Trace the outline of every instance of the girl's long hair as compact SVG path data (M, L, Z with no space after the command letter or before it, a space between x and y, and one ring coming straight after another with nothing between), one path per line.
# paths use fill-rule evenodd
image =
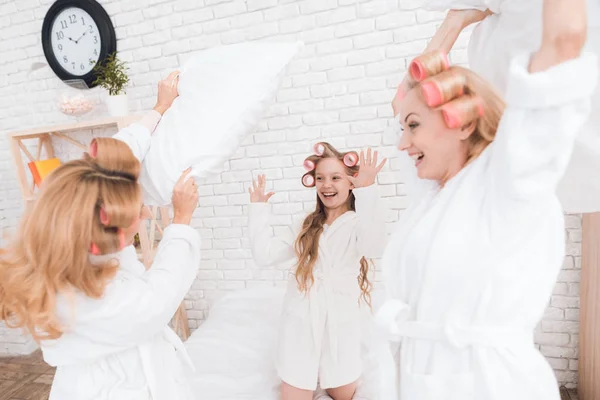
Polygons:
M301 231L295 242L295 250L298 260L295 275L299 290L303 293L307 293L310 289L314 282L313 270L319 255L319 240L323 231L323 227L327 218L325 207L317 193L317 198L316 209L304 219ZM361 291L361 299L371 306L371 293L372 285L368 278L369 270L369 263L365 257L362 257L360 261L360 273L357 278L359 287ZM314 176L319 161L326 158L334 158L343 163L345 153L341 153L328 143L322 142L324 149L322 156L314 155L306 158L314 163L315 168L310 173ZM348 209L352 211L356 211L355 204L355 196L351 191L348 198ZM352 167L345 166L347 174L351 176L358 172L360 166L356 165Z
M68 162L53 171L44 181L37 199L21 221L20 227L9 246L0 251L0 315L9 327L27 329L36 341L59 338L64 331L56 315L57 293L62 292L78 292L95 299L101 297L108 282L116 272L118 264L113 262L104 265L92 264L90 260L90 247L93 242L102 254L116 253L122 247L118 229L130 227L139 216L142 199L140 187L137 182L140 169L140 164L126 144L113 138L98 138L93 145L97 147L97 155L94 159L86 153L83 159ZM101 221L100 211L109 219L105 225Z

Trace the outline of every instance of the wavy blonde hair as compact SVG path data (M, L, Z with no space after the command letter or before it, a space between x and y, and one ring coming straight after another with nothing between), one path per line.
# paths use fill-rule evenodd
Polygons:
M86 153L83 159L68 162L53 171L43 182L38 198L23 218L19 229L8 248L2 250L0 254L0 316L10 327L27 329L36 341L59 338L64 331L55 314L57 293L77 291L95 299L101 298L107 284L117 271L119 264L92 265L89 258L90 245L94 242L102 255L119 251L121 246L118 230L132 225L139 216L142 199L140 186L137 181L140 170L139 163L126 143L110 138L98 138L93 144L97 149L97 157L93 158ZM103 207L110 222L104 226L100 221L100 211Z
M296 267L295 275L299 290L303 293L307 293L314 283L314 279L313 270L319 255L319 251L318 246L320 237L323 231L323 227L327 218L325 206L317 195L316 209L304 219L301 230L295 242L295 250L298 260ZM357 278L359 287L361 291L361 299L371 306L371 293L372 285L368 278L369 270L369 263L365 257L362 257L360 261L360 272ZM317 166L320 161L327 158L334 158L343 163L345 153L341 153L328 143L322 142L324 149L323 155L312 155L306 158L314 163L314 169L307 174L315 175ZM348 210L355 211L355 197L351 190L347 202ZM358 165L351 167L344 165L347 175L353 176L359 169Z
M467 140L468 152L467 163L479 156L483 151L494 139L506 105L502 98L495 88L473 71L459 66L450 66L446 55L439 51L433 51L417 57L411 62L403 91L407 92L412 89L420 89L419 94L422 100L431 108L439 110L446 116L450 116L462 126L473 124L473 131ZM430 92L435 92L435 96L426 96Z

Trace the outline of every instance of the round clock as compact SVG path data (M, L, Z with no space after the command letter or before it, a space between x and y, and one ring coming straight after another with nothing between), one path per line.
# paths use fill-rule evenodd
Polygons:
M109 16L101 5L94 0L58 0L50 8L45 16L42 28L42 44L45 56L49 65L58 77L64 81L69 80L81 79L91 88L96 77L92 68L112 53L116 52L116 38L115 31Z

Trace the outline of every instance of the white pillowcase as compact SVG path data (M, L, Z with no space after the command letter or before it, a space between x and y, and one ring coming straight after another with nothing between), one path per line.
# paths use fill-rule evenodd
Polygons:
M181 68L178 88L179 96L161 120L152 136L151 146L143 162L140 181L144 189L144 204L161 206L170 204L173 187L185 169L192 167L192 177L205 178L220 172L224 164L237 150L242 141L254 130L273 101L282 81L286 68L302 47L302 42L286 43L247 42L239 44L217 47L202 52L194 56Z

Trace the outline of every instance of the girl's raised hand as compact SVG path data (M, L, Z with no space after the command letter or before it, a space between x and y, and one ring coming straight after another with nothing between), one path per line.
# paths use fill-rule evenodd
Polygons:
M254 179L252 182L252 186L249 190L250 196L250 200L252 203L263 202L267 202L274 194L274 192L265 193L266 179L265 174L258 175L258 183Z
M384 158L379 165L377 165L378 157L378 152L376 151L372 152L369 147L365 158L365 152L361 150L359 161L359 171L357 177L348 176L348 178L355 188L365 187L374 184L377 174L381 171L387 160Z

